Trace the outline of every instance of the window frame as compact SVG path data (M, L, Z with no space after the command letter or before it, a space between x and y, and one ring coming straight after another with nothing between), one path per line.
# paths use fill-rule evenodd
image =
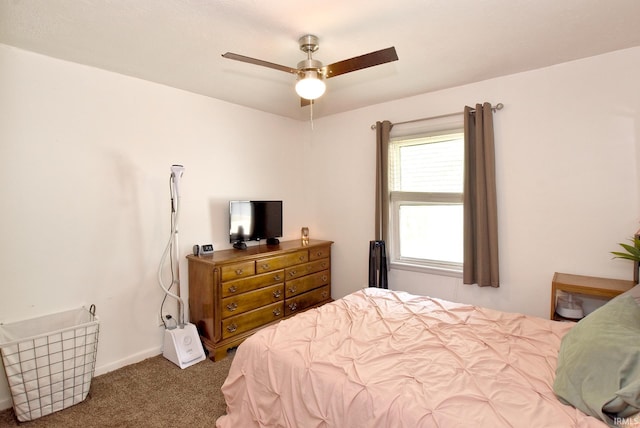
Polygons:
M400 256L400 223L399 219L400 207L404 205L463 205L463 192L422 192L393 190L393 174L397 172L398 166L395 161L395 156L392 152L404 145L409 145L412 140L434 139L431 143L450 140L444 136L461 135L464 139L464 134L462 121L432 130L424 130L390 138L389 147L389 162L387 182L389 187L389 234L390 266L397 269L415 271L447 276L462 277L463 263L428 259L423 259Z

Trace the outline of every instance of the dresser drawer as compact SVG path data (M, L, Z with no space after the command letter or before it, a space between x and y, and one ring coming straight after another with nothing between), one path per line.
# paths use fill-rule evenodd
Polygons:
M330 257L330 246L325 246L327 247L322 247L314 248L309 250L309 260L311 261Z
M230 297L228 296L236 295L268 286L284 282L284 270L277 271L237 280L225 282L222 283L222 297Z
M309 262L309 255L307 250L304 250L284 255L260 259L256 260L256 269L257 273L269 272L271 271L280 269L297 264Z
M222 299L222 318L238 315L254 309L280 301L284 300L284 283L272 286L266 287L256 290Z
M326 259L322 259L312 262L301 265L299 265L285 269L285 277L287 281L307 275L313 273L330 269L330 259Z
M284 311L284 302L281 301L262 308L251 311L241 315L230 317L222 321L222 338L226 339L258 327L268 323L282 318Z
M255 261L249 261L245 262L223 266L221 268L221 278L222 282L237 279L253 275L255 275Z
M285 305L285 316L289 316L322 302L330 299L331 296L330 287L331 286L327 285L286 300Z
M327 270L289 281L285 282L285 296L288 298L305 292L310 290L330 283L330 271Z

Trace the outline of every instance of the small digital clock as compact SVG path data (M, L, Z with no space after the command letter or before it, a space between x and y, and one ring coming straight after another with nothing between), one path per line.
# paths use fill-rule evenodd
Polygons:
M193 254L197 256L210 255L214 253L214 248L212 244L204 244L202 245L194 245L193 248Z

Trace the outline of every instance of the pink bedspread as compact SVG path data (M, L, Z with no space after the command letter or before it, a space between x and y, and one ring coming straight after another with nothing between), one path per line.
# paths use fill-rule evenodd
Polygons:
M227 404L227 414L216 421L217 428L281 427L313 428L318 427L354 428L359 427L493 427L606 427L603 423L559 402L552 389L561 337L571 328L570 324L379 289L365 289L329 304L300 314L256 333L238 348L229 375L222 388Z

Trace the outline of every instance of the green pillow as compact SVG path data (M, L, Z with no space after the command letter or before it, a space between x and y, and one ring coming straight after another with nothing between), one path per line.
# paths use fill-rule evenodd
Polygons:
M554 387L554 391L561 401L572 405L584 412L600 419L612 426L615 421L619 423L621 418L626 418L640 411L640 307L630 295L612 300L583 319L563 337L559 354Z

